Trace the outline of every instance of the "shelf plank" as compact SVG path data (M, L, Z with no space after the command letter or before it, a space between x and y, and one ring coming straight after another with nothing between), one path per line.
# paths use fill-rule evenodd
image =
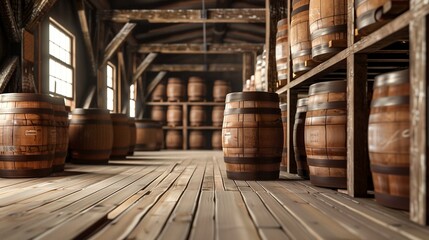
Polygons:
M225 102L147 102L147 106L161 106L180 105L185 105L204 106L224 106L225 104Z

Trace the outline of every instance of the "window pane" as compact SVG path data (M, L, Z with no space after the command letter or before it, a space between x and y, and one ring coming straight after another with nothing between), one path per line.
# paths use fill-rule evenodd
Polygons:
M134 100L130 100L130 117L135 117L135 102Z
M107 81L107 86L111 88L113 87L113 68L109 65L107 65L106 75Z
M133 83L130 87L130 99L135 99L135 88Z
M109 88L107 88L107 109L111 111L115 110L114 109L114 94L113 89Z

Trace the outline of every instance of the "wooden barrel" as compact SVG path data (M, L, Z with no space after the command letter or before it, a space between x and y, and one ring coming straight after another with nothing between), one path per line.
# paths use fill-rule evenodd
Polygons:
M375 82L368 129L368 135L369 153L372 173L375 190L375 195L376 201L385 206L406 210L410 209L409 208L410 180L409 176L410 168L410 109L409 103L410 99L409 95L410 91L409 74L409 70L404 70L377 76Z
M305 145L308 163L310 171L310 179L311 183L317 186L336 188L347 188L347 139L346 135L347 111L347 81L332 81L328 82L317 83L310 86L309 92L308 107L305 122Z
M166 87L165 83L161 82L156 86L151 95L151 100L155 102L161 102L165 101L166 97Z
M347 47L347 0L310 0L309 11L309 20L312 45L312 58L316 61L324 61L341 51Z
M166 114L165 107L163 106L152 106L151 113L151 118L152 120L161 122L163 125L166 121Z
M221 127L223 122L224 112L224 106L214 106L212 112L212 125L216 127Z
M205 147L205 139L204 132L199 130L192 130L189 135L189 148L192 149L204 149Z
M70 121L69 134L69 146L72 159L72 162L76 163L91 164L107 164L112 151L113 141L113 130L111 117L108 110L102 109L76 109L72 111L72 117Z
M224 158L228 178L238 180L271 180L278 179L283 145L283 135L280 110L279 107L279 98L276 93L260 92L239 92L227 94L222 133Z
M187 91L188 93L188 101L195 102L200 101L204 101L207 93L206 89L206 85L203 79L198 77L190 77L188 81Z
M231 91L229 82L225 80L216 80L214 81L213 92L213 100L216 102L224 102L227 94Z
M212 135L211 142L212 149L217 150L221 150L222 148L222 131L213 131Z
M136 142L135 151L158 151L162 149L164 139L162 126L161 122L150 120L152 119L140 119L136 121Z
M66 110L65 105L64 98L52 97L51 99L54 112L56 135L55 156L53 162L53 172L60 172L64 170L65 160L67 153L69 137L68 134L69 123L68 118L68 113Z
M185 88L184 83L181 79L177 78L170 78L168 79L167 90L167 97L168 101L173 102L179 102L184 100L185 92Z
M128 123L129 121L130 138L130 144L129 149L127 155L133 155L134 153L136 142L136 128L135 119L133 118L129 118Z
M168 130L166 134L166 138L165 142L167 150L168 149L182 149L183 146L182 131L178 130Z
M306 153L304 135L305 124L306 114L307 110L308 98L303 98L298 100L297 104L297 108L295 116L295 120L293 130L293 144L298 175L306 179L310 178L309 177L309 169L307 161L307 157Z
M56 135L54 113L50 97L46 95L35 94L31 93L9 93L0 95L0 177L39 177L48 176L52 171L53 162L55 151L55 141Z
M287 142L287 118L288 114L287 109L287 104L282 104L280 105L281 115L282 124L283 134L283 141L282 160L280 165L280 169L283 171L287 171L288 166L288 162L287 147L288 149Z
M297 0L293 2L293 10L291 14L291 27L290 31L291 51L291 56L293 64L293 74L300 75L308 71L316 65L312 60L311 55L311 46L309 26L309 0Z
M191 106L190 111L190 119L189 117L190 126L202 126L205 124L206 120L206 112L204 107L202 106Z
M167 125L172 127L181 126L182 124L182 106L176 105L169 105L167 111Z
M276 44L276 64L278 77L278 81L280 82L279 86L283 86L287 83L288 75L288 57L289 53L288 48L288 18L287 18L280 20L277 25Z
M387 20L393 19L395 17L406 11L409 7L409 0L355 0L356 18L356 26L358 30L360 35L366 35L374 31L387 22Z
M124 114L120 113L110 113L111 117L113 129L113 143L112 150L110 158L113 159L121 159L125 158L128 153L130 146L130 130L128 117Z

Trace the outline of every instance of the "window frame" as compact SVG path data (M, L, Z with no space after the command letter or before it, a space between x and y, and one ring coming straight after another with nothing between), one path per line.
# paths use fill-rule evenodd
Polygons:
M136 85L137 84L133 83L129 85L129 92L130 90L129 99L129 117L136 117L136 101L137 103L136 98ZM134 116L131 116L131 101L134 101ZM132 96L131 91L131 87L133 86L134 88L134 92L132 93L134 93Z
M116 112L117 110L117 97L118 99L117 92L117 79L116 75L117 70L115 65L111 62L107 62L105 70L106 71L105 74L106 92L106 109L112 112ZM109 88L113 90L113 109L111 110L107 108L108 104L107 93ZM107 76L108 78L107 71L108 67L111 67L112 69L112 87L109 87L107 83Z

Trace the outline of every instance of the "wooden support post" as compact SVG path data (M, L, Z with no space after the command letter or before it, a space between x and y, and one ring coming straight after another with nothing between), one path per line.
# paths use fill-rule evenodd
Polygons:
M137 68L133 75L132 82L133 83L135 83L136 82L138 78L140 78L143 73L149 66L151 64L158 54L156 53L151 53L146 56L146 57Z
M126 23L118 33L107 46L104 52L104 56L101 62L100 66L104 66L107 62L113 55L125 40L134 28L135 28L136 24L134 23Z
M99 108L106 109L107 107L107 93L106 70L106 64L100 66L98 66L97 75L97 107ZM104 22L99 19L97 19L97 28L98 32L97 37L97 55L96 59L98 59L97 63L98 62L101 62L101 56L103 55L106 41L105 26Z
M410 131L410 216L411 220L422 225L428 224L428 168L428 143L427 139L428 129L427 121L428 115L428 106L427 99L429 75L427 71L429 55L429 47L428 42L429 38L429 23L428 16L422 17L414 17L410 25L410 81L411 85L410 100L410 118L411 120ZM425 4L422 1L410 0L411 10L414 13L421 9L423 4L428 5L427 0Z
M4 93L3 92L7 85L10 79L17 67L18 63L18 57L14 56L15 57L12 57L6 61L5 61L3 65L0 69L0 93Z
M97 73L97 64L95 58L94 51L92 43L92 39L90 34L87 20L85 12L84 4L83 0L77 0L76 3L78 11L78 16L83 36L84 43L87 51L87 55L91 66L92 74L95 77Z
M287 109L288 113L287 120L288 118L287 125L287 148L288 164L287 168L289 173L297 173L297 166L295 158L295 154L293 144L293 132L295 121L295 116L297 108L296 109L298 97L297 91L290 89L287 93Z

